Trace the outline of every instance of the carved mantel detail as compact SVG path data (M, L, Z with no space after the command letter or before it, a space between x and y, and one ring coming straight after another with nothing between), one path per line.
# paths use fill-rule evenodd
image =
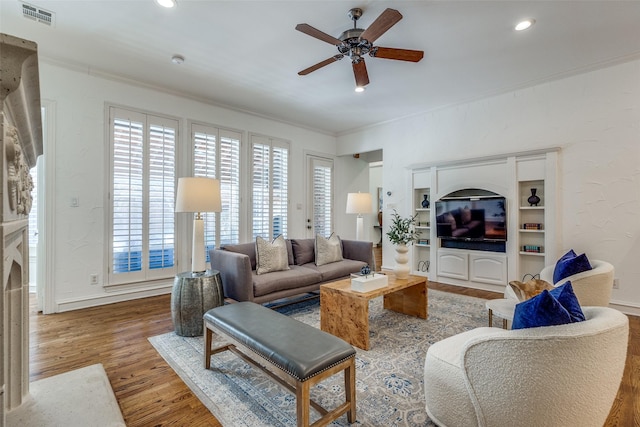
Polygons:
M31 192L33 189L33 181L29 172L29 168L24 159L19 141L18 133L16 128L8 125L7 136L5 143L5 152L7 164L7 187L10 209L20 215L28 215L31 209L33 199Z

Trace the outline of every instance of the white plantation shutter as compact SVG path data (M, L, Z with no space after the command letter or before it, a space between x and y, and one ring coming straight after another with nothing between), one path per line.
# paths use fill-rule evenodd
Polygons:
M272 239L281 234L287 237L288 221L288 174L289 144L284 141L255 135L251 135L251 147L252 159L251 163L252 191L252 231L254 240L258 235L264 238Z
M220 180L222 206L222 210L219 214L213 213L203 213L205 224L205 244L208 259L208 250L218 246L234 243L239 243L240 203L240 155L241 133L198 124L192 124L192 136L194 147L194 176L216 178Z
M112 273L119 273L142 271L143 209L143 155L144 119L113 118L112 179Z
M331 162L327 160L313 159L312 162L313 207L313 215L314 233L327 237L333 232L332 218L333 216L332 189L333 166Z
M253 142L252 145L252 236L254 240L258 236L266 238L270 237L270 171L270 146L265 143Z
M144 280L174 275L175 216L174 211L175 189L175 150L178 121L110 107L111 141L111 188L110 266L109 283L113 284Z
M149 197L148 208L148 234L149 248L147 252L149 256L148 268L153 269L160 269L174 266L174 243L175 215L174 211L176 174L175 169L176 137L176 123L173 128L165 124L149 123L149 166L148 193ZM160 119L151 117L150 120L158 121Z
M222 212L220 214L220 224L219 245L231 244L240 242L240 155L241 133L223 130L220 130L220 155L218 179L220 179L221 183Z

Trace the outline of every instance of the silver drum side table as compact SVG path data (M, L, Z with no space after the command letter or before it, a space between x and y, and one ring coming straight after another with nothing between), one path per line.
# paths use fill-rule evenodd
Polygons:
M219 272L215 269L197 273L189 272L180 273L175 277L171 297L171 313L176 334L182 336L198 336L203 334L203 316L209 309L223 305L223 290Z

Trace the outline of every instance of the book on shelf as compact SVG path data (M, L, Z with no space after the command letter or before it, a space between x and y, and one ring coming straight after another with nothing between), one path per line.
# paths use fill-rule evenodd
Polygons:
M539 223L524 223L522 228L525 230L543 230L543 224Z
M522 249L524 253L525 252L538 253L542 253L543 251L543 247L538 245L523 245Z

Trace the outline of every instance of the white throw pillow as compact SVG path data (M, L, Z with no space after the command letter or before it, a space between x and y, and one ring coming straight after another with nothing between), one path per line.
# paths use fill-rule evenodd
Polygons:
M343 260L341 242L339 237L333 233L332 233L328 239L320 235L316 235L315 244L315 262L316 266L319 266Z
M289 270L288 255L286 242L283 236L279 235L271 243L259 236L256 239L256 272L258 275L270 272L278 271Z

